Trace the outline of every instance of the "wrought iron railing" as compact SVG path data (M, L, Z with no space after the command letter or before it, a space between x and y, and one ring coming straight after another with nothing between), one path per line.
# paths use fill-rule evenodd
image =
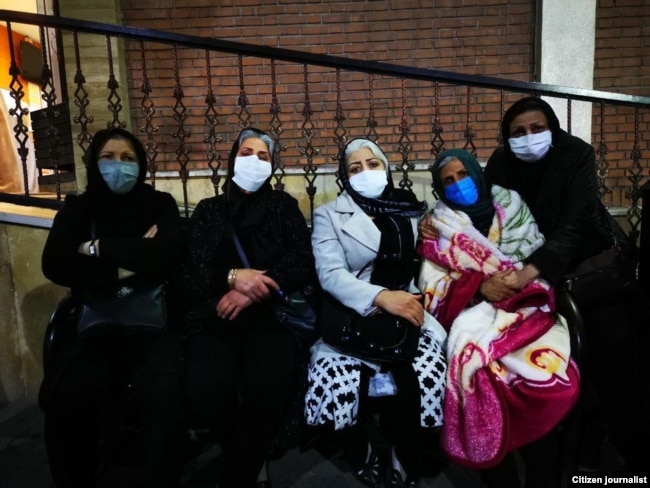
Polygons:
M181 205L187 210L193 200L187 183L194 174L209 177L216 193L223 183L223 164L235 132L252 124L269 131L275 140L279 163L273 176L276 187L283 188L288 174L301 174L311 213L317 199L319 178L333 174L339 148L351 137L365 135L377 140L400 159L394 166L401 187L412 189L416 172L426 172L432 159L445 147L463 147L483 158L502 141L498 122L510 102L526 93L566 100L567 128L570 132L575 102L589 102L594 110L592 136L597 153L596 168L604 201L614 189L620 193L633 233L638 233L640 221L639 189L647 178L648 164L643 158L642 140L650 118L650 98L390 64L116 25L0 10L0 20L7 23L11 45L12 23L39 25L43 57L42 98L52 122L60 106L69 106L75 150L83 156L100 119L108 126L129 126L142 137L147 151L150 180L155 186L157 177L175 175L182 189ZM15 103L9 114L16 119L15 135L25 180L28 130L20 68L11 46L10 92ZM70 40L61 54L67 64L58 65L66 81L61 92L56 94L51 52L45 46L52 35ZM65 191L57 177L53 199L34 198L26 188L22 195L0 194L0 200L32 205L57 207ZM55 175L63 163L58 148L63 142L54 122L48 132ZM84 50L88 39L101 40L106 54L90 62ZM85 79L90 66L105 69L103 93ZM608 148L607 137L625 131L627 136L616 142L616 156ZM121 62L127 65L126 79L117 75L114 68ZM202 92L196 88L197 71Z

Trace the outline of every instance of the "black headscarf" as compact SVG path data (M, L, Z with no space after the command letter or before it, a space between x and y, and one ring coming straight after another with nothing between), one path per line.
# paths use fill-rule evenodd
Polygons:
M86 155L87 185L86 196L89 200L95 217L112 228L125 226L125 220L142 208L144 202L148 200L153 192L153 188L145 183L147 168L147 155L142 143L130 132L120 128L108 128L99 131L94 135ZM113 139L119 139L127 141L131 144L136 154L139 172L135 186L128 192L123 194L118 194L110 190L99 170L98 161L101 150L108 141Z
M374 266L370 281L374 284L385 287L391 290L405 289L412 279L413 275L415 241L410 218L422 216L427 207L426 202L420 202L411 191L394 188L389 164L386 157L377 144L368 139L354 139L343 148L339 156L339 178L344 189L366 214L374 217L373 221L381 233L381 238L378 253L374 261ZM348 150L353 142L357 145L361 140L361 147L369 148L375 156L382 161L385 167L387 179L387 185L381 196L375 199L362 196L352 188L347 172L347 163L352 151Z
M228 206L229 218L238 237L246 249L248 258L251 262L251 266L265 268L281 250L280 244L273 234L270 221L267 217L270 196L272 191L270 176L257 191L250 193L243 192L233 180L235 161L241 145L246 140L250 138L260 138L267 144L273 170L275 166L276 156L274 149L274 141L265 131L250 127L241 131L233 145L228 160L228 180L225 191L225 196Z
M450 208L464 212L469 216L473 224L483 235L487 235L493 219L494 213L490 188L484 177L482 168L474 156L465 150L459 149L452 149L441 152L436 159L433 165L432 173L433 177L433 186L440 199ZM478 192L478 199L476 203L472 205L460 205L451 201L446 197L444 184L439 176L444 163L449 162L450 158L459 160L464 166L477 188Z
M530 111L540 111L544 113L547 119L548 126L553 138L552 143L556 144L558 135L562 132L560 126L559 120L552 108L546 101L536 97L526 97L519 100L511 105L504 115L501 124L502 135L504 140L504 145L507 152L513 157L515 157L511 150L509 142L509 127L513 120L520 114Z
M548 127L551 132L553 146L557 146L560 136L567 133L561 129L559 121L551 106L544 100L534 97L525 97L512 104L504 114L501 126L504 142L504 147L507 157L514 163L511 168L513 180L520 182L519 193L529 202L536 202L540 186L539 184L546 170L548 163L553 157L554 148L552 147L542 159L533 163L520 161L512 152L509 141L509 126L516 117L523 113L531 111L541 111L547 118Z

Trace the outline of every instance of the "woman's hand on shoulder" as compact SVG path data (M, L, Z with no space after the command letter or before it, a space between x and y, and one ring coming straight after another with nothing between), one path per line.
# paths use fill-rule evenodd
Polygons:
M417 326L423 325L424 321L424 309L419 299L421 295L417 295L399 290L395 291L387 290L382 290L375 298L373 304L381 309L405 319Z
M238 316L240 312L253 303L251 299L242 293L236 290L229 290L219 301L216 308L218 316L222 319L227 320L233 320Z
M432 218L430 212L422 218L418 224L418 235L420 239L429 239L434 240L438 239L439 235L439 231L435 228L432 222Z
M269 297L271 289L275 290L279 290L279 285L270 277L266 275L266 271L246 268L238 269L235 277L233 289L243 294L253 301L258 302Z

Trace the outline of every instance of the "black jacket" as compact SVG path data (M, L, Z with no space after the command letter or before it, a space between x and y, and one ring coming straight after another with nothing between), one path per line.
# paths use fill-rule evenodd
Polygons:
M63 207L56 215L42 254L42 269L45 277L57 284L70 288L73 296L84 289L114 284L118 281L118 267L135 272L144 281L156 282L168 278L177 264L182 251L181 220L176 203L170 194L156 191L147 186L143 191L136 210L117 219L107 220L93 211L93 205L87 193L68 196ZM91 239L91 221L95 221L96 236L100 241L100 257L96 258L79 253L78 248L80 244ZM154 223L159 228L156 236L150 240L141 238Z
M520 161L505 147L497 148L488 161L485 171L487 182L517 191L529 207L546 241L544 245L529 257L528 262L534 264L550 282L555 283L577 263L611 246L612 242L610 230L599 199L594 148L578 138L556 129L553 138L553 147L541 161L530 163Z
M224 195L203 199L195 209L191 217L187 257L183 266L181 283L188 300L192 301L194 314L198 317L216 317L216 305L221 297L229 291L227 280L228 271L232 268L245 268L237 253L229 231L228 214L228 203ZM270 264L267 269L267 274L277 282L282 290L288 293L301 289L305 286L317 283L309 230L295 198L284 192L272 190L269 196L266 217L272 237L279 245L281 252ZM255 262L255 256L251 255L246 239L242 238L242 244L250 261ZM248 307L253 309L264 306L255 304Z

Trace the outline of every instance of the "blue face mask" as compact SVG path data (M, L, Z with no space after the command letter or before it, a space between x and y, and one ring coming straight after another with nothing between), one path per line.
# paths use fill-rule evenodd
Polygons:
M133 189L138 179L140 169L139 164L131 162L125 162L117 160L100 160L98 164L99 171L110 190L115 193L121 195L126 193Z
M467 206L475 204L478 199L478 190L472 178L468 176L455 183L445 187L445 197L457 205Z

